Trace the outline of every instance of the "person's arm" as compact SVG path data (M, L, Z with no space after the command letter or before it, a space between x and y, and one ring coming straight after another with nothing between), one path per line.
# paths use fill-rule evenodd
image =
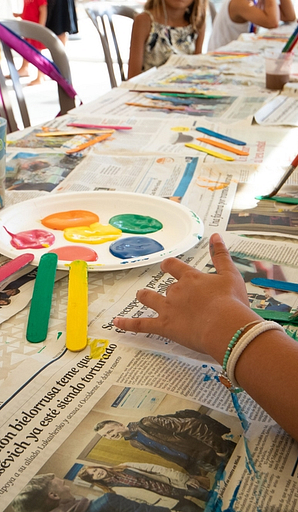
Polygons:
M284 22L291 22L296 20L296 15L295 10L293 4L291 0L280 0L280 6L279 4L280 14L280 20Z
M202 49L204 41L205 33L206 29L206 25L205 22L201 28L200 28L198 32L198 36L196 40L196 44L194 54L198 54L202 53Z
M44 4L39 7L39 24L44 26L46 25L47 17L47 4Z
M165 259L160 266L162 270L174 276L178 280L168 288L166 297L147 289L137 291L137 298L145 305L158 313L158 317L133 319L115 318L113 323L119 328L136 332L155 333L198 351L210 354L221 365L229 342L238 329L255 320L264 321L250 309L244 282L219 235L214 233L210 240L210 252L217 274L205 274L174 258ZM257 336L242 353L236 365L235 375L238 382L268 413L278 423L298 441L298 402L297 398L298 384L298 344L284 333L276 330L269 330Z
M276 0L264 0L262 4L262 9L258 5L254 5L253 1L241 0L231 0L229 7L229 13L231 20L237 23L241 23L247 21L251 22L255 25L266 28L275 28L279 25L280 17L279 7Z
M149 35L151 27L151 20L149 15L145 12L136 16L133 25L131 39L130 52L128 68L128 79L129 79L141 73L143 67L144 49L145 43Z

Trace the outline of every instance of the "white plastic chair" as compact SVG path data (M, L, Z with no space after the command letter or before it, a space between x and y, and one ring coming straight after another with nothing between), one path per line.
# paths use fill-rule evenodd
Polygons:
M108 69L111 87L117 87L117 81L115 76L114 67L112 56L112 53L116 53L121 80L122 81L126 80L122 59L113 22L113 17L117 15L126 17L134 20L137 11L128 6L114 5L100 1L96 2L88 3L85 8L87 14L93 23L100 37L104 54L105 61Z

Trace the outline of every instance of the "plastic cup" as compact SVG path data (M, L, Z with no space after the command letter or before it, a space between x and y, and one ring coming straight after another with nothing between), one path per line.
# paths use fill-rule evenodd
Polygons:
M7 123L6 119L0 117L0 208L3 208L5 205L5 187L6 167L6 135Z
M266 88L273 90L278 90L282 89L285 83L289 82L291 72L291 68L293 59L293 52L285 52L283 53L278 50L267 49L265 52L265 58L266 80Z

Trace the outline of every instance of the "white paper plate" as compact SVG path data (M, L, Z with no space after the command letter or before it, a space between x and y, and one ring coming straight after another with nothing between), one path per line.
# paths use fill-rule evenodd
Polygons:
M88 270L99 271L116 270L143 266L159 262L169 256L176 256L192 248L203 235L204 228L202 222L194 212L176 202L166 199L148 195L122 192L101 191L97 192L87 192L56 194L22 202L0 211L0 253L12 259L26 252L34 253L35 258L32 265L38 265L41 256L49 251L59 247L70 245L80 245L94 250L98 255L98 260L94 262L88 262ZM163 251L136 258L122 260L112 255L109 250L110 242L102 244L75 244L64 239L62 231L48 229L41 224L41 219L51 214L75 209L88 210L98 215L102 224L107 224L112 216L127 213L136 214L154 217L163 224L163 228L159 231L145 235L159 242L164 247ZM38 249L17 250L10 243L12 237L5 231L4 226L12 233L35 229L42 229L51 232L55 235L55 242L50 248ZM58 268L64 270L68 269L70 261L58 261ZM129 237L134 235L123 233L122 237Z

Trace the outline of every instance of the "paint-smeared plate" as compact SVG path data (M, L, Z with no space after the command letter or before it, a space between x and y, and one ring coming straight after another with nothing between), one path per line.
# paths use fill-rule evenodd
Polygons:
M26 252L34 253L33 265L38 265L41 256L51 250L68 245L79 245L95 250L99 259L95 262L88 262L88 269L92 271L103 271L137 267L154 264L170 256L176 256L192 248L202 238L204 229L203 224L196 214L184 206L171 200L142 194L109 191L87 192L55 194L25 201L0 210L0 253L10 258L14 258ZM127 213L136 214L154 217L163 224L163 228L159 231L145 235L161 243L165 250L148 255L122 260L112 255L109 250L110 242L102 244L76 244L66 241L62 231L52 230L44 227L41 223L41 219L55 213L70 210L88 210L95 213L99 216L101 224L107 224L112 216ZM11 244L11 236L5 231L4 226L9 232L14 233L35 229L41 229L51 232L55 235L55 242L50 248L17 250ZM58 269L67 270L70 261L62 261L58 262ZM122 237L135 236L128 233L123 233Z

